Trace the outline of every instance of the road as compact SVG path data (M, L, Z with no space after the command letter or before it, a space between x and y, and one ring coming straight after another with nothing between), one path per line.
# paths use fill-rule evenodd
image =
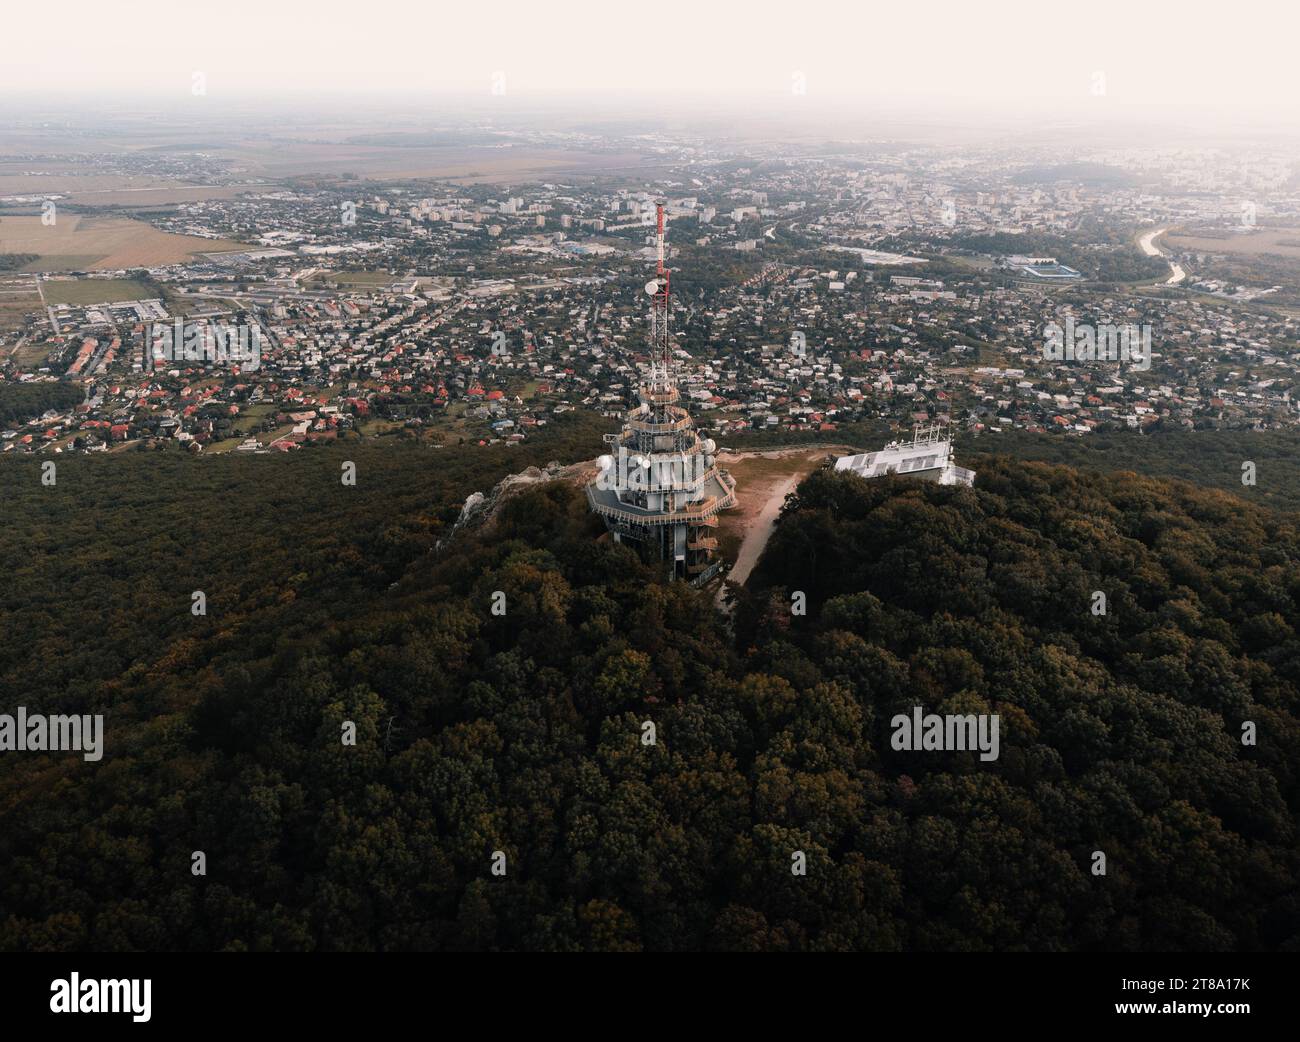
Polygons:
M48 318L55 336L60 335L61 331L53 307L49 306L43 294L42 280L39 274L34 274L33 277L42 303L46 308Z

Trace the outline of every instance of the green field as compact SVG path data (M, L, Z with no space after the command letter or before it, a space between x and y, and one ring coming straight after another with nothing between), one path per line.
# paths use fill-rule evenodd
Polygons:
M71 281L58 281L46 280L41 286L47 304L91 305L143 299L155 299L159 294L144 283L131 279L79 279Z
M49 254L41 255L38 259L23 266L18 270L28 273L39 273L49 271L80 270L92 269L99 259L99 254Z
M308 282L312 284L328 283L343 286L370 288L389 285L400 278L385 271L330 271L328 272L319 272L311 276Z
M164 305L171 316L186 316L197 310L203 305L204 301L197 298L183 296L168 287L164 286L163 299Z
M0 278L0 330L15 329L20 328L28 314L43 311L36 285L31 277L12 277Z
M49 352L49 344L44 342L24 342L21 346L15 345L9 352L8 358L20 371L34 370L44 364ZM0 352L0 360L4 353Z

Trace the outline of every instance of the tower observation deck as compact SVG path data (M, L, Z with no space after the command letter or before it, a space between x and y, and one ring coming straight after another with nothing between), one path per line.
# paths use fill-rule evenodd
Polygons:
M664 264L665 216L662 203L657 208L657 272L645 289L650 298L650 356L639 391L640 404L628 413L620 433L605 436L611 451L600 458L601 473L586 489L591 508L602 516L615 541L637 543L649 554L664 563L668 576L703 583L718 571L716 527L718 513L735 505L735 483L727 472L716 467L714 441L700 436L689 413L681 406L675 378L670 327L670 272Z

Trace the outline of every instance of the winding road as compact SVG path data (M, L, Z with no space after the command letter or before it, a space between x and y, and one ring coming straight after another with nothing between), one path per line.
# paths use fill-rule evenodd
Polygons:
M1140 239L1140 246L1146 256L1157 256L1165 258L1171 269L1171 275L1165 285L1177 285L1185 279L1186 273L1181 266L1169 258L1167 254L1155 245L1155 240L1166 232L1169 228L1162 228L1149 232Z

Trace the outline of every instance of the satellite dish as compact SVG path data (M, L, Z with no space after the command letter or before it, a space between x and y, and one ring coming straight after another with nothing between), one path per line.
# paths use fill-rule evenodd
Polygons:
M645 284L645 292L649 295L653 295L659 292L660 286L658 280L651 280Z

